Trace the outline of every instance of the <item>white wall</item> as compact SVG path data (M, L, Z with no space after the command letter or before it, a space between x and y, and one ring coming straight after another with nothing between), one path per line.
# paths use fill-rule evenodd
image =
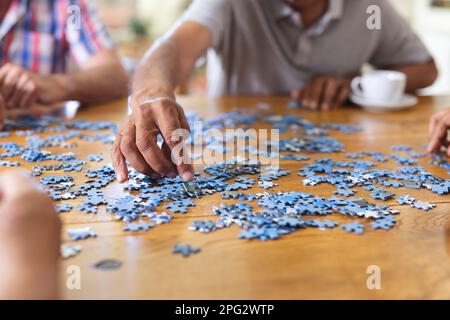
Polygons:
M414 0L414 8L413 25L433 55L439 68L440 75L437 81L426 93L434 94L445 93L450 93L450 9L446 8L430 8L428 0Z
M138 9L138 13L141 18L149 19L151 23L152 29L151 31L154 36L159 36L169 29L183 11L188 1L186 0L137 0Z
M390 0L404 17L408 20L424 42L434 57L439 68L440 74L438 79L433 86L424 90L423 94L446 94L450 93L450 9L442 8L435 8L430 6L430 0Z

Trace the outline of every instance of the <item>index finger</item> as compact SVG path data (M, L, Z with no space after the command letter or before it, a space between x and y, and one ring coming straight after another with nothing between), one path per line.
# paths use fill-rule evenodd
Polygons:
M184 141L189 135L190 130L189 125L182 108L174 100L172 103L171 108L163 108L162 112L156 114L156 121L160 129L166 144L169 150L171 162L176 165L178 173L184 180L188 180L192 179L194 175L194 171L193 167L189 162L188 154L185 149Z
M450 113L450 111L447 110L447 111L443 111L436 113L435 114L431 116L429 123L429 137L431 138L436 126L439 122L440 119L444 117L444 115L448 112Z
M337 96L338 84L336 79L330 78L331 79L327 79L324 85L325 87L322 101L321 106L321 108L327 110L331 109L334 104L335 97Z
M177 164L177 169L179 173L184 180L190 180L194 178L194 168L191 162L190 163L191 160L189 155L184 148L181 151L181 156L182 162ZM186 130L186 131L189 135L190 129L189 124L186 118L183 110L180 105L178 109L179 114L181 127ZM189 160L189 162L184 161L185 159ZM184 141L181 142L184 143Z
M450 114L439 121L434 130L430 139L429 145L427 150L429 153L437 151L440 146L442 142L442 140L446 138L447 132L450 126Z
M175 177L177 174L173 164L164 155L157 143L157 137L158 133L161 129L154 123L152 119L141 119L141 117L137 117L135 125L136 125L136 145L143 158L152 169L162 176Z

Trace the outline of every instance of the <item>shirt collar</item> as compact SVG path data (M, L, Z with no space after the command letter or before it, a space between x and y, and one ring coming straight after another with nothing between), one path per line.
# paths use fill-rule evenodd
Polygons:
M14 0L11 4L3 20L0 25L0 40L2 40L8 33L15 24L25 15L26 11L27 4L27 0Z
M314 26L312 26L311 31L312 34L319 34L323 33L326 28L332 20L337 20L341 18L343 14L343 0L329 0L329 6L326 12ZM301 27L301 19L297 12L282 0L276 1L275 16L276 20L284 19L290 17L294 19L294 23L296 20Z
M330 0L328 12L330 13L331 17L332 20L336 19L336 20L341 18L343 14L343 0Z

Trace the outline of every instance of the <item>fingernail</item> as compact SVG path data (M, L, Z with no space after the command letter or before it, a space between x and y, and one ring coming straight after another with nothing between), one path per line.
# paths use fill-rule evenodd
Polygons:
M151 178L155 180L156 180L160 178L160 175L156 173L152 173L154 174L151 174Z
M191 172L187 171L183 173L182 174L182 179L186 181L193 179L193 174Z
M119 183L123 182L124 180L124 176L120 173L117 174L117 179Z
M171 172L166 175L170 178L175 178L177 175L177 173L175 172Z

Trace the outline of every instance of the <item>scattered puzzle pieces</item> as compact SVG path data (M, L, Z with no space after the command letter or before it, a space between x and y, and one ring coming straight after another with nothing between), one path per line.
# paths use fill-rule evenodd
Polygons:
M217 193L225 200L231 199L239 201L224 201L213 208L214 219L196 220L187 228L194 232L209 233L233 226L239 227L238 237L243 239L276 240L299 229L316 228L323 230L338 227L338 223L321 217L337 214L360 220L367 219L373 229L389 230L395 226L399 212L381 201L391 200L396 196L389 188L422 190L440 195L450 194L450 180L434 176L425 169L417 165L426 155L422 152L414 152L410 146L393 146L391 154L369 151L348 152L343 143L329 135L334 131L344 134L351 134L363 130L359 126L348 124L325 123L315 124L298 115L277 115L272 112L270 105L260 104L255 112L240 110L223 114L211 119L202 119L196 114L188 115L188 122L203 121L205 127L199 132L193 131L188 139L192 145L196 145L195 137L203 137L202 146L219 154L226 154L230 149L224 144L231 139L246 139L245 135L237 133L221 138L206 134L207 129L248 128L259 122L270 125L282 133L291 131L296 136L280 138L278 145L269 143L258 148L247 146L242 149L249 154L303 163L298 172L300 189L302 183L309 192L269 192L277 185L280 190L283 186L282 178L292 173L279 166L264 166L258 162L245 159L236 159L206 166L202 175L198 174L190 181L183 181L180 177L152 179L130 169L128 182L123 185L124 194L109 200L103 190L115 182L115 174L112 165L94 166L104 158L99 154L88 154L87 162L77 158L71 149L78 148L78 141L113 144L117 125L106 121L70 121L49 117L38 119L25 118L15 122L8 120L6 126L7 132L0 132L0 138L7 139L15 129L15 135L24 137L25 143L0 142L0 166L18 166L25 162L33 163L32 175L36 177L55 202L73 200L77 203L76 209L86 214L97 214L102 207L123 223L123 230L129 232L147 231L152 228L172 221L173 215L157 212L164 207L171 213L186 213L202 198ZM433 209L435 205L406 196L397 198L398 202L425 211ZM96 233L91 228L69 229L68 234L74 241L96 237ZM334 197L320 197L313 194L313 189L327 183L335 188ZM433 155L429 163L450 171L450 165L447 158L441 155ZM341 226L343 230L359 234L364 234L364 224L355 221ZM188 256L201 250L187 245L176 245L173 252ZM369 191L374 203L370 203L367 199L354 198L357 188ZM71 204L55 203L57 212L70 212L74 208ZM75 183L71 172L85 172L85 181ZM398 163L397 169L392 170L378 168L385 162ZM345 161L335 161L331 154L344 152ZM52 153L54 147L65 149L64 153ZM300 103L291 102L289 107L300 108ZM66 248L66 256L77 253Z
M428 211L435 208L436 206L437 205L415 199L414 197L408 195L406 196L402 196L397 199L397 202L401 205L408 205L412 207L412 208L416 208L423 211Z

